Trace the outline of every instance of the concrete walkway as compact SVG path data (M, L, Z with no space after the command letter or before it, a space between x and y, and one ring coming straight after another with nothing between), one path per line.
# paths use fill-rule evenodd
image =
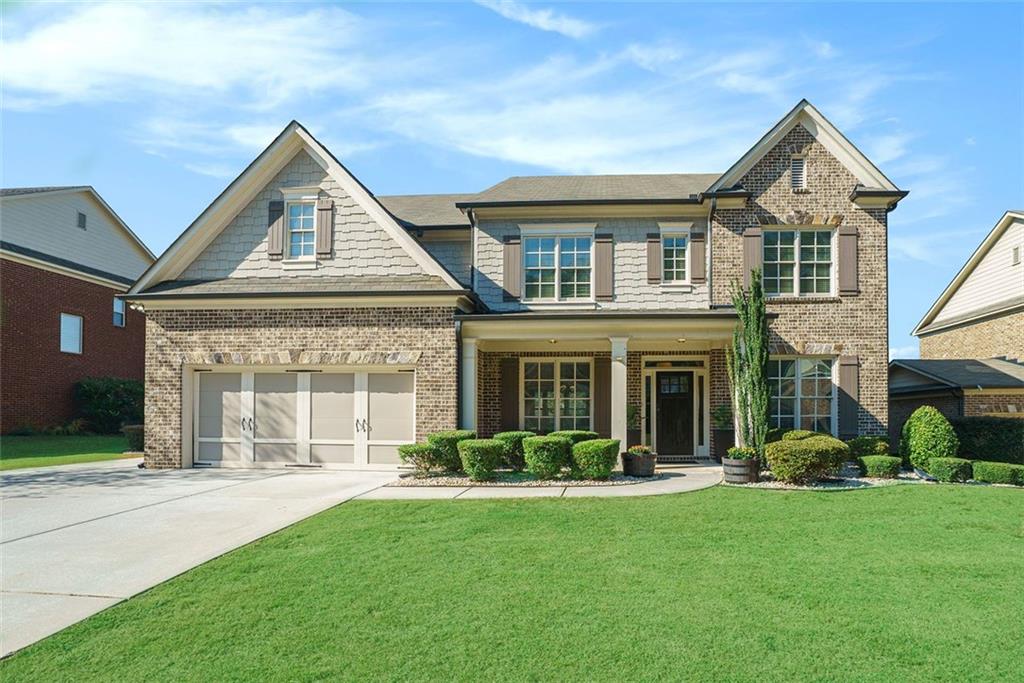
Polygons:
M711 487L722 481L722 469L720 465L700 464L664 466L659 467L658 471L663 477L652 481L635 484L607 486L547 486L543 487L474 485L470 486L388 486L377 488L360 495L358 499L375 500L479 499L559 497L621 497L671 494L698 490Z

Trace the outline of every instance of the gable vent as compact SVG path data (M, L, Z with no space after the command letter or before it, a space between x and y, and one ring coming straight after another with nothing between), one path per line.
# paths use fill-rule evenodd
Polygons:
M791 159L791 185L792 189L806 189L806 172L805 174L806 159L801 156L793 156Z

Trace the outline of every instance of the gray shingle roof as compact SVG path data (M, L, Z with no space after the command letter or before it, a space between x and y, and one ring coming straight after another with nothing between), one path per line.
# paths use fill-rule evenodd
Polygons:
M4 188L0 189L0 196L12 196L32 194L56 191L71 190L80 190L89 189L89 186L46 186L42 187L34 187Z
M378 196L377 199L406 227L469 227L470 223L466 215L456 207L456 202L468 200L476 195L470 194L438 194L436 195L404 195Z
M1024 388L1024 364L1008 360L996 358L983 360L973 359L902 359L894 362L909 369L919 371L953 386L964 388Z
M235 278L202 281L192 280L176 280L164 281L142 292L143 297L157 296L176 297L256 296L263 295L279 296L292 295L308 295L313 296L422 293L449 293L453 291L440 276L426 275L409 275L384 277L342 276Z
M529 176L518 176L509 178L472 197L466 203L543 202L572 201L627 201L632 200L651 201L665 201L687 199L705 191L721 174L635 174L630 175Z

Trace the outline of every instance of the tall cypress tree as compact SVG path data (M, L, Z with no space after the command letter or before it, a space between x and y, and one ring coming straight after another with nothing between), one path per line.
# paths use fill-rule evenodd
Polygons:
M751 287L746 291L734 280L731 290L732 301L740 321L733 333L732 345L727 349L726 360L733 393L734 410L737 417L739 435L742 444L755 450L759 458L763 456L769 421L769 390L767 382L767 368L770 342L762 277L759 268L751 272Z

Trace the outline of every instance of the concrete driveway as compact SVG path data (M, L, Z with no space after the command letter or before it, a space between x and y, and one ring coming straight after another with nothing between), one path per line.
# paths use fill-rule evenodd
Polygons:
M374 489L396 478L395 472L349 472L310 470L138 470L136 459L104 463L18 470L0 475L3 499L0 517L0 657L10 653L206 561L337 504Z

